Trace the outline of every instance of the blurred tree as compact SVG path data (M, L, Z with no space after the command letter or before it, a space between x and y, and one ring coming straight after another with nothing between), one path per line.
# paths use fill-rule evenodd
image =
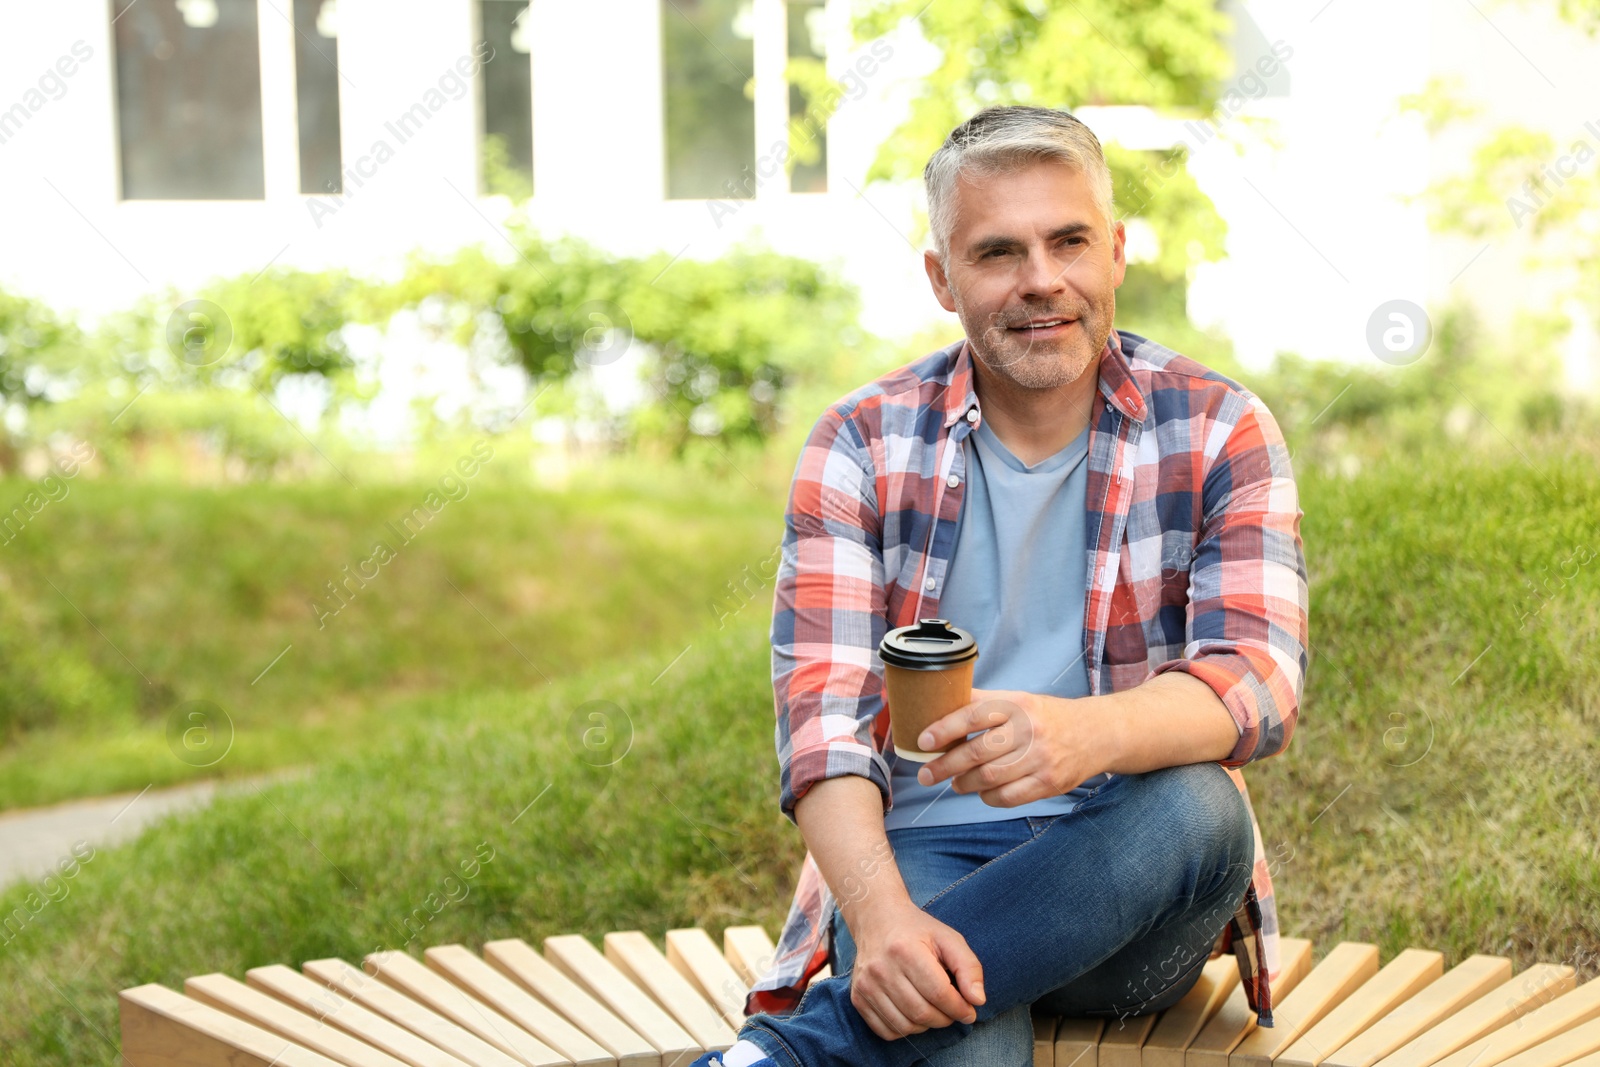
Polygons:
M1418 196L1429 206L1430 225L1438 231L1489 240L1505 239L1524 232L1529 242L1528 267L1550 274L1551 312L1565 327L1571 324L1562 308L1575 299L1595 323L1600 321L1600 123L1591 122L1581 129L1555 133L1518 124L1499 125L1475 147L1468 171L1434 182ZM1435 78L1419 93L1402 98L1401 109L1421 116L1431 135L1480 116L1482 108L1462 96L1460 81ZM1600 36L1600 0L1524 0L1555 8L1560 17L1591 37Z
M222 368L238 363L258 388L269 389L287 374L313 374L332 377L352 366L340 329L349 321L362 318L365 285L342 271L310 272L273 267L254 277L243 275L217 283L206 291L205 297L219 306L227 317L232 336L227 352L216 351L212 339L202 342L208 351L199 358L214 361L197 366ZM222 326L207 322L203 315L196 322L201 331L214 331Z
M873 0L856 20L856 35L864 40L887 32L908 18L916 18L923 36L942 51L942 62L928 78L906 121L882 145L867 178L908 179L916 177L951 130L983 106L1022 103L1071 109L1085 105L1144 105L1212 118L1234 69L1226 36L1232 22L1213 0L1179 0L1155 5L1141 0L918 0ZM1156 261L1147 267L1166 283L1182 286L1190 264L1222 258L1226 228L1210 201L1187 174L1187 150L1137 151L1110 144L1103 146L1113 177L1119 218L1138 217L1148 222L1160 243Z
M18 446L16 428L26 420L29 410L40 403L60 399L76 390L84 371L80 364L83 340L76 326L59 318L52 310L36 300L0 290L0 409L5 417L0 423L0 472L9 472L16 468Z
M489 134L482 137L480 153L480 165L485 193L489 195L503 195L518 205L530 198L533 192L531 175L513 161L504 136L497 134Z
M862 336L854 323L859 304L855 290L819 264L755 248L739 248L713 261L677 259L664 252L643 258L611 256L573 238L548 242L525 228L511 227L518 258L502 264L474 246L442 262L417 257L389 297L393 307L449 301L459 310L442 317L455 324L455 340L466 345L481 333L486 315L497 322L510 358L523 367L538 390L621 360L638 344L642 375L654 399L631 414L629 431L638 443L663 446L680 455L695 439L760 442L775 429L781 395L791 380Z

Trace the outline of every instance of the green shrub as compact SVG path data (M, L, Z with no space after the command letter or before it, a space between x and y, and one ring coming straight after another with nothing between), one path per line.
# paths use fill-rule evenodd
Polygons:
M661 254L641 258L612 256L574 239L547 242L525 230L512 228L518 258L503 264L475 247L446 260L417 259L391 293L390 309L438 300L449 302L457 340L467 344L479 336L486 316L498 326L509 358L525 369L538 388L621 358L630 340L642 344L646 353L644 371L654 399L633 413L623 430L627 443L658 446L682 456L697 437L725 443L766 440L776 428L783 394L796 380L840 351L867 343L854 321L859 311L856 291L817 263L746 246L710 262Z

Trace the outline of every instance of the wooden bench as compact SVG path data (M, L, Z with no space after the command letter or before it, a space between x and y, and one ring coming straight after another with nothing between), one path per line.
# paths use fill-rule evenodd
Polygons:
M420 959L398 952L372 953L360 965L335 959L253 968L240 978L215 973L189 978L180 992L150 983L120 994L122 1053L132 1067L676 1067L734 1043L747 988L772 960L773 942L759 926L729 927L720 950L702 929L671 930L660 943L638 930L607 934L598 945L579 935L550 936L538 949L518 939L489 942L477 953L457 944L429 948ZM1273 985L1274 1027L1258 1028L1231 955L1208 961L1197 983L1179 1003L1159 1014L1110 1020L1034 1017L1036 1067L1600 1067L1600 978L1577 987L1572 966L1539 963L1517 974L1505 957L1475 955L1446 970L1441 952L1409 948L1381 967L1377 946L1350 941L1333 945L1314 967L1309 940L1282 938L1280 972Z

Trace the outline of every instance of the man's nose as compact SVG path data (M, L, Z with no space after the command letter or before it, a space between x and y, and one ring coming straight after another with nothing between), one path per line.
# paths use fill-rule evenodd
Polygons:
M1021 267L1021 272L1018 280L1019 294L1024 297L1055 295L1066 289L1066 279L1070 262L1062 262L1043 248L1029 249Z

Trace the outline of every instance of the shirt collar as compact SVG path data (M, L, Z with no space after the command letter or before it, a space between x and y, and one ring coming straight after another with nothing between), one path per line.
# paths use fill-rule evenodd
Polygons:
M1106 400L1131 420L1142 423L1146 413L1146 400L1132 371L1128 356L1123 351L1119 332L1114 328L1109 335L1106 349L1100 362L1099 390Z
M1132 373L1127 357L1123 352L1119 333L1114 328L1110 333L1099 363L1098 389L1108 403L1133 421L1144 422L1146 402ZM970 340L964 340L961 346L944 395L945 406L943 424L947 429L978 407Z

